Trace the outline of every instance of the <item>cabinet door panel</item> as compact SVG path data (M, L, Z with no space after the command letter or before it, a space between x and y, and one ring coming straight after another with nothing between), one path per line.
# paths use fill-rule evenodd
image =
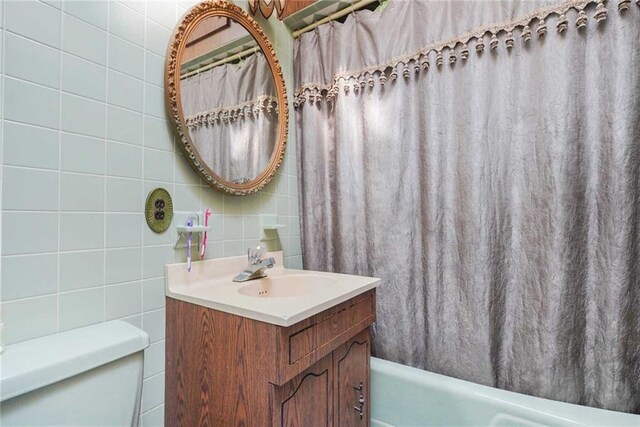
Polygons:
M333 381L334 377L332 361L332 354L326 357L283 386L274 388L275 402L278 407L275 412L274 424L283 427L333 427Z
M369 330L367 329L335 351L334 356L336 379L335 391L336 397L336 425L340 427L360 427L369 425L369 369L370 341Z

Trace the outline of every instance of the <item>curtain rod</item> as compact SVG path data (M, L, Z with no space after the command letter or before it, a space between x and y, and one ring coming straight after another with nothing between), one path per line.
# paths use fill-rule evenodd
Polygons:
M302 34L311 31L319 26L331 21L342 17L348 14L364 7L372 3L377 2L382 2L379 0L361 0L351 5L320 20L300 29L293 31L293 39L298 38Z
M210 64L200 67L195 70L180 75L180 80L184 79L210 69L219 65L221 65L243 58L259 51L260 51L259 45L255 47L251 48L233 55L220 60Z

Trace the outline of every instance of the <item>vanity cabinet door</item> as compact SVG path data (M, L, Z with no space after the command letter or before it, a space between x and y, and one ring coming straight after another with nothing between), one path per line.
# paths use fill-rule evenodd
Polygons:
M369 328L362 332L334 351L335 389L336 426L340 427L363 426L368 426L370 414L369 407L369 369L370 347L370 335Z
M273 425L284 427L333 427L333 388L334 384L333 355L330 354L283 386L273 388L274 406L275 404Z

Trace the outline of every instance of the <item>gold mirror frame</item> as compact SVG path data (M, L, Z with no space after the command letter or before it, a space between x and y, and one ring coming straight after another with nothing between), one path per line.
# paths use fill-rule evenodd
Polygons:
M176 127L177 133L181 141L181 147L191 166L211 187L233 195L248 195L260 190L273 179L284 158L288 131L288 100L282 70L272 45L256 21L241 8L225 0L207 0L194 6L184 14L174 30L167 51L165 70L165 90L168 112ZM255 39L267 59L276 86L278 105L278 124L277 141L268 166L255 178L244 183L235 183L225 180L213 172L202 159L195 148L187 130L180 98L180 69L181 59L188 35L202 20L212 16L228 17L242 25Z

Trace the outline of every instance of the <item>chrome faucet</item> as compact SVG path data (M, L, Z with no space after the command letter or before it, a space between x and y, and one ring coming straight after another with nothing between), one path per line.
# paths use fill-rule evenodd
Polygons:
M271 257L264 259L265 250L261 243L255 248L248 249L247 253L249 264L244 270L233 278L233 282L244 282L265 277L266 277L266 269L271 268L275 265L275 259Z

